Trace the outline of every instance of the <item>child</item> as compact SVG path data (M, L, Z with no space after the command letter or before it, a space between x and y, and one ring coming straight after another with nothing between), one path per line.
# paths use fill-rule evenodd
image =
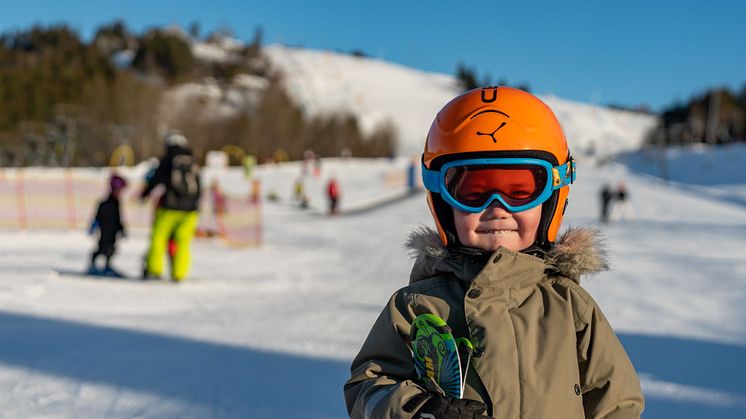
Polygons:
M613 330L590 295L579 284L579 275L606 270L605 252L599 245L595 230L572 229L556 239L575 172L563 132L551 109L531 94L507 87L488 87L469 91L452 100L439 112L429 131L422 162L423 182L428 192L428 203L438 231L422 230L414 232L407 243L417 257L407 286L395 293L381 314L352 365L352 376L344 387L348 412L352 418L468 418L488 416L498 418L639 418L644 405L637 375ZM410 339L411 321L424 312L444 318L455 338L468 338L475 348L465 378L463 399L450 398L416 378Z
M89 274L99 275L122 276L111 267L111 259L115 252L115 246L118 235L125 236L125 229L121 221L119 201L119 198L126 185L125 179L113 173L110 179L110 192L107 198L99 204L95 217L90 229L91 235L98 227L99 233L98 249L91 255L91 262L89 270ZM96 265L96 259L100 256L105 256L105 265L103 269L99 269Z

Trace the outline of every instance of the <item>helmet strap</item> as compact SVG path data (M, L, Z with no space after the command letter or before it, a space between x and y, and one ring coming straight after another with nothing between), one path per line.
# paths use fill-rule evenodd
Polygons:
M453 215L453 208L442 199L439 194L431 193L433 205L438 218L438 221L447 239L447 247L457 246L461 245L456 230Z
M549 199L542 204L542 210L541 219L537 229L537 234L534 245L546 251L550 250L552 244L548 238L548 230L558 204L559 192L557 189Z

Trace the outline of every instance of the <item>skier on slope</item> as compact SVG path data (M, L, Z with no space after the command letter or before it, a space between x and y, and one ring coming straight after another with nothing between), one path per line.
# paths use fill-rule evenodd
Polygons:
M614 195L611 190L611 188L608 184L604 184L600 192L601 210L600 221L606 224L609 220L609 209L614 197Z
M198 219L198 206L201 193L199 171L185 136L177 131L171 131L163 138L167 153L160 159L159 166L141 194L143 201L158 184L166 186L155 215L152 229L150 246L143 275L144 279L151 278L159 278L163 270L163 260L167 250L170 236L174 238L176 249L173 256L171 276L174 281L182 281L188 273L190 264L191 241L194 236Z
M337 215L339 211L338 207L338 203L340 195L340 189L336 177L332 176L329 180L327 184L327 197L329 205L329 215Z
M453 99L437 114L428 134L422 161L422 174L437 232L424 228L412 233L407 243L416 257L409 285L393 294L352 364L351 376L344 388L348 412L352 418L401 418L436 419L489 417L500 418L639 418L644 406L638 377L623 348L595 301L579 284L580 274L591 274L608 268L596 230L572 229L557 237L576 169L561 128L551 109L532 94L506 87L489 87L469 91ZM431 381L420 381L416 378L410 335L413 320L424 313L444 318L454 337L473 343L473 357L465 372L463 399L449 397Z
M111 267L111 260L116 250L116 246L117 237L126 237L126 231L121 219L120 206L119 198L127 183L125 179L118 175L112 174L109 181L109 193L106 199L99 203L96 214L89 230L89 234L93 234L97 229L99 233L98 249L91 255L90 266L87 272L92 275L99 275L114 276L118 277L123 276ZM105 264L103 268L99 268L96 263L99 256L104 256L105 260Z

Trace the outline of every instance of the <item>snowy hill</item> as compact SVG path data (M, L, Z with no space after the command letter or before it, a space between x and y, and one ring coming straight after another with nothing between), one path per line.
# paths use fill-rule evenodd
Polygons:
M450 75L426 72L377 59L327 51L286 47L281 45L271 45L262 49L269 67L282 75L286 90L307 115L350 114L356 115L363 131L368 135L382 124L392 124L399 137L398 155L417 155L421 153L423 140L437 111L461 91L456 79ZM654 126L657 120L654 116L570 101L550 95L540 97L554 110L563 126L574 155L593 154L605 157L621 152L639 149L648 130ZM255 106L267 84L267 80L256 76L240 75L227 85L220 85L211 79L178 85L170 89L162 107L163 118L168 119L192 101L210 105L205 119L233 115ZM195 58L207 62L235 62L242 44L239 40L223 38L208 43L192 39L182 31L177 33L190 43Z
M283 418L346 418L342 394L350 363L383 305L394 291L407 283L411 262L402 245L408 231L419 224L433 225L422 193L380 207L372 204L400 193L406 160L324 160L320 177L305 178L312 209L303 211L290 200L294 180L302 173L299 162L258 167L265 191L275 190L281 199L264 204L266 245L258 249L235 249L213 239L195 240L193 275L184 283L99 280L68 274L83 269L95 240L81 232L0 232L0 417ZM688 419L711 417L734 419L746 416L746 311L742 302L746 299L746 213L744 207L665 185L616 165L593 167L580 162L565 225L594 225L605 229L614 269L582 282L602 307L640 373L647 404L645 417ZM597 193L602 184L625 180L637 218L601 226L597 224ZM136 274L147 245L147 232L134 230L121 244L115 264L125 272ZM366 206L370 209L338 217L324 217L324 183L334 173L341 183L343 212ZM246 191L241 172L234 170L208 174L225 181L227 190ZM734 163L726 158L714 165Z
M429 73L376 59L355 56L328 51L292 48L273 44L264 50L273 68L284 75L287 89L305 110L311 115L338 112L348 112L358 116L363 129L368 132L388 120L396 126L399 136L399 151L401 155L416 155L421 153L423 140L437 111L460 91L457 81L450 75ZM564 129L572 150L577 154L593 152L605 156L639 148L647 131L656 124L656 118L648 115L617 110L569 101L553 96L540 96L555 111Z

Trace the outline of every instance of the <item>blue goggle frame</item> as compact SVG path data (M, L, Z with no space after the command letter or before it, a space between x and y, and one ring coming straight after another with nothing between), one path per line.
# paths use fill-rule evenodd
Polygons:
M554 166L545 160L534 158L485 158L458 160L447 162L438 171L430 170L422 164L422 177L425 188L433 193L438 193L451 206L464 212L475 213L483 212L495 199L506 209L513 213L524 211L535 207L541 204L551 197L554 191L574 182L576 177L574 161L571 156L565 164ZM541 193L529 203L518 206L510 206L499 193L492 194L481 207L474 207L462 204L451 195L447 188L445 178L447 172L450 168L462 166L494 166L497 165L533 165L542 167L547 175L545 186Z

